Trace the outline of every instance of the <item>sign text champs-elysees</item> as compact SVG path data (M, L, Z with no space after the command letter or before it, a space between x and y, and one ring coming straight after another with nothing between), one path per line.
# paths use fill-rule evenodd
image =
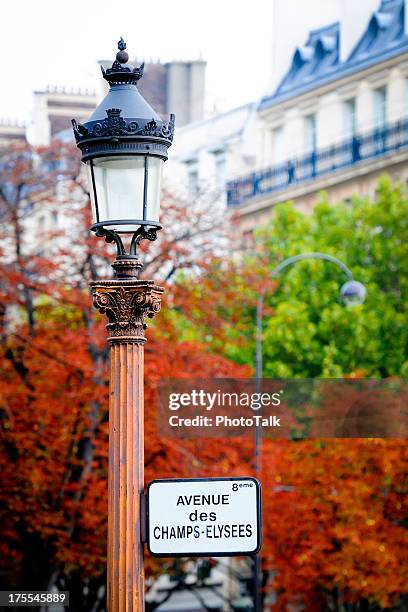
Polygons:
M256 554L260 550L261 542L261 495L260 484L255 478L219 478L152 481L149 485L147 501L148 523L148 549L154 556L227 556Z

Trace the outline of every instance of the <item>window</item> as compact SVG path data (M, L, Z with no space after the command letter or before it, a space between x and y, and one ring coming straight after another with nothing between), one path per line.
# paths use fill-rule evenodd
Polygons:
M354 98L348 100L343 103L343 130L345 138L353 138L356 134L356 102Z
M284 137L283 139L284 133L282 127L278 127L272 131L272 158L274 164L278 164L284 161Z
M405 81L405 100L403 112L405 118L406 117L408 116L408 78L406 78Z
M188 177L188 190L190 195L196 195L198 191L199 187L199 183L198 164L196 160L192 160L187 162L186 162Z
M198 169L195 167L189 169L188 174L188 185L189 193L193 195L197 194L198 190Z
M216 186L221 189L225 189L226 177L226 169L227 167L225 153L224 151L218 151L214 153L215 165L215 174Z
M315 114L310 114L304 118L304 148L306 152L310 153L316 149L316 118Z
M375 127L380 128L384 127L386 123L387 117L387 88L384 86L374 90L374 123Z
M242 247L244 252L249 251L253 253L254 245L254 234L253 230L246 230L243 232L242 239Z
M40 215L37 220L37 225L39 233L40 232L44 231L45 229L46 220L44 215Z

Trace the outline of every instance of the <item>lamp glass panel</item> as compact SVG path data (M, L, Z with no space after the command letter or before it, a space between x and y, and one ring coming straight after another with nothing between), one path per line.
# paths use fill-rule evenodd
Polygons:
M161 186L162 172L164 161L157 157L148 157L148 179L147 202L146 220L159 222L160 210L160 202Z
M93 166L97 203L96 207L90 162L87 163L94 223L108 221L143 220L144 175L144 156L130 156L128 157L101 157L93 160ZM120 224L107 226L121 232L135 231L134 225L125 225Z

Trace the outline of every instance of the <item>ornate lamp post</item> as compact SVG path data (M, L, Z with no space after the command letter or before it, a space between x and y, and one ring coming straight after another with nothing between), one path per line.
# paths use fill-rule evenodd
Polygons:
M110 612L142 612L144 608L144 582L143 551L140 529L140 496L144 489L143 390L143 347L145 340L146 319L159 312L163 289L150 280L139 280L138 275L143 266L137 255L137 246L142 239L155 240L159 229L159 213L161 173L174 132L174 114L166 124L142 97L137 88L137 82L143 75L143 64L139 67L129 66L125 43L121 37L118 46L119 50L111 68L101 71L110 85L110 91L84 125L72 121L76 142L82 153L82 161L87 165L93 216L92 230L108 242L116 242L117 257L113 264L114 275L112 279L91 282L94 306L107 315L108 342L110 347L109 462L108 500L108 608ZM124 237L129 234L129 248L125 248Z

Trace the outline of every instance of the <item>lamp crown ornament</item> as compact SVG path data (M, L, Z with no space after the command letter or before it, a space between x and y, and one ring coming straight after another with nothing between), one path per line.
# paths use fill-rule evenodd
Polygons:
M118 42L118 52L115 60L110 68L106 69L101 65L101 69L103 77L110 85L114 84L118 84L122 85L127 84L135 84L142 78L144 70L144 62L138 67L134 67L130 65L126 65L129 59L129 55L126 50L127 46L122 36Z

